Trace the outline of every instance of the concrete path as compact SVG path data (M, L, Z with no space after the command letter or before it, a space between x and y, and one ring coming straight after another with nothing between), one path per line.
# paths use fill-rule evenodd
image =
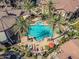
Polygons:
M43 59L43 56L39 55L38 54L37 59Z

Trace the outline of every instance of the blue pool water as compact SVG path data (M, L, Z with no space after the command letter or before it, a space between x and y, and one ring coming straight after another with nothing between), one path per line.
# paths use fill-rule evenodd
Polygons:
M38 22L34 25L30 25L28 33L29 38L30 37L34 37L37 41L41 41L42 40L46 37L52 37L53 35L53 31L51 27L52 26L47 25L43 25L43 23L42 22Z

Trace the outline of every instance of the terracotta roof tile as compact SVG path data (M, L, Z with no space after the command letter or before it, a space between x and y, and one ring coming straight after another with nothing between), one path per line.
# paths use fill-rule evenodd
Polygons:
M57 0L55 1L56 5L55 3L56 7L55 5L56 9L63 9L68 12L73 12L78 6L79 8L79 0Z
M72 40L68 42L67 42L60 47L61 48L63 52L62 52L59 54L58 55L59 59L67 59L68 56L71 56L72 58L73 59L79 59L79 40Z

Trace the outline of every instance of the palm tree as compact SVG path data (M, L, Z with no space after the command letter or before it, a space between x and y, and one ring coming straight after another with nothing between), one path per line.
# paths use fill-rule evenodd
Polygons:
M28 30L29 24L30 24L28 19L24 20L25 19L21 16L20 16L17 21L17 25L19 34L20 37L26 33L28 32Z
M47 11L48 9L48 13L47 14L45 13L42 14L47 18L50 25L53 26L52 28L54 29L54 25L56 24L57 20L57 15L54 15L54 13L56 9L55 10L54 3L51 1L53 0L49 0L47 4L46 4L48 8Z
M24 0L24 5L23 6L26 12L27 11L29 13L30 13L32 8L34 7L32 2L30 1L32 0Z
M48 14L51 18L54 13L56 9L55 10L54 3L51 1L53 0L49 0L48 3L48 7L49 13Z
M58 15L57 14L55 15L51 15L49 18L49 24L54 27L52 27L54 30L55 26L59 20L58 19Z
M74 35L76 36L74 37L79 37L79 21L75 21L77 22L70 24L70 22L68 23L70 31L73 30L72 33Z

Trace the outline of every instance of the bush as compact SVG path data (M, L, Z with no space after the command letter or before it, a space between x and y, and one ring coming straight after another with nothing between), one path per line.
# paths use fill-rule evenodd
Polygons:
M67 41L65 40L69 38L62 37L61 39L61 43L63 43Z
M27 57L31 57L32 55L33 54L29 51L27 51L27 55L26 53Z
M3 51L2 47L1 49L0 47L0 51Z
M42 16L42 20L47 20L48 19L48 15L44 14Z
M6 48L5 49L6 52L10 50L12 48L8 47Z
M46 45L45 48L47 50L49 50L50 49L48 45Z
M48 51L49 55L51 53L58 48L59 45L55 45L54 48L50 48Z
M45 57L46 57L50 54L47 52L46 52L42 55Z

